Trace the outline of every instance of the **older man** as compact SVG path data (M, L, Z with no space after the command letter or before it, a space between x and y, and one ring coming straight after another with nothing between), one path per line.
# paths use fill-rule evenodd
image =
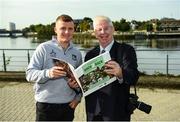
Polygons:
M117 77L117 80L101 89L85 97L86 104L87 120L90 121L116 121L114 120L123 121L130 121L130 117L131 113L129 109L129 99L130 85L135 84L137 81L139 77L139 73L137 69L137 63L136 54L134 49L132 46L125 44L121 44L114 40L113 36L114 30L114 28L112 22L108 17L104 16L98 16L94 19L93 23L95 35L99 42L99 45L87 53L85 57L85 61L86 61L100 54L100 53L105 51L109 51L112 59L112 61L107 62L106 67L107 67L105 71L109 74L113 75Z

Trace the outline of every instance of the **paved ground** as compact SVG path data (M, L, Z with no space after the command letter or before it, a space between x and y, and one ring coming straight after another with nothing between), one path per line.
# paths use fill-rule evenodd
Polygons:
M29 83L11 82L0 82L0 121L34 121L35 119L35 104L32 86L34 86L33 85ZM137 110L135 110L135 112L132 116L132 120L135 121L180 121L180 90L164 90L156 89L152 90L148 89L138 89L138 94L140 98L139 100L152 105L153 106L152 110L150 114L145 114L144 112ZM83 121L86 119L84 105L84 98L77 108L75 114L75 121Z

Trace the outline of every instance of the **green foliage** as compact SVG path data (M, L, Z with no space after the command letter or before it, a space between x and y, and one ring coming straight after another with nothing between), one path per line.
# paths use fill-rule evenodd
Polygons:
M113 23L115 30L115 31L119 31L120 30L120 26L121 26L119 22L117 21L113 22Z
M151 23L147 23L146 25L146 29L148 32L152 32L153 30L153 25Z
M164 75L143 75L143 76L141 75L138 81L137 86L140 87L144 87L153 89L155 88L170 89L180 89L180 77L178 76L168 76L168 77Z
M37 38L41 40L42 39L51 39L53 34L54 36L55 34L54 29L55 23L50 24L52 25L47 24L49 25L44 25L40 24L36 25L30 25L28 29L27 27L22 30L25 32L37 32Z
M89 33L78 33L77 35L77 33L73 35L73 43L77 44L81 44L83 46L81 47L86 47L87 48L91 47L93 43L92 44L92 39L94 39L96 38Z
M82 32L87 31L91 29L92 19L87 17L85 17L82 22L81 21L79 25L78 28L79 26L79 31Z
M30 28L26 27L23 29L21 30L24 32L30 32Z
M47 26L42 25L44 26L40 26L37 31L37 38L40 39L50 39L53 37L51 36L55 34L54 31L54 30L51 25L45 25Z
M83 21L89 22L87 23L93 22L93 20L92 19L88 17L84 17Z
M73 36L74 39L77 40L83 40L87 39L88 40L95 39L95 36L91 35L91 33L75 33Z
M132 23L133 25L134 29L138 31L146 30L149 31L158 30L158 31L163 29L161 28L160 27L161 22L157 20L156 23L156 28L153 28L151 21L139 21L133 20L130 22L123 18L118 21L113 22L113 23L115 30L115 31L124 32L130 32L132 31L131 26ZM23 32L37 32L37 38L40 39L51 39L52 35L55 35L54 30L55 23L50 24L52 25L44 25L40 24L34 25L30 25L30 26L23 29ZM75 31L78 32L89 32L87 31L92 30L93 21L92 19L88 17L84 17L83 19L75 23ZM134 37L133 36L121 35L121 36L117 38L122 39L129 39L130 36L130 39Z
M144 22L139 22L138 30L145 30L146 28L146 23Z
M161 23L159 20L156 24L157 24L156 30L158 31L162 31L163 29L160 27Z
M122 18L119 23L118 21L113 22L113 26L114 25L116 31L126 32L130 30L130 22L126 22L126 20Z
M35 29L37 25L30 25L29 28L29 32L36 32L36 29Z
M80 32L88 31L90 28L90 26L88 22L84 21L83 20L80 24Z

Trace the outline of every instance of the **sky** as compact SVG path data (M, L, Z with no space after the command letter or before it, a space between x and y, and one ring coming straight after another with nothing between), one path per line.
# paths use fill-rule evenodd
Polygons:
M174 18L180 20L180 0L0 0L0 29L5 28L7 29L9 25L9 22L14 22L17 29L21 29L27 27L32 24L50 24L54 22L57 17L62 14L66 14L70 15L74 19L83 19L84 17L88 17L93 18L98 15L104 15L110 17L112 21L118 21L123 18L128 21L135 20L140 21L144 21L152 19L160 19L164 17Z

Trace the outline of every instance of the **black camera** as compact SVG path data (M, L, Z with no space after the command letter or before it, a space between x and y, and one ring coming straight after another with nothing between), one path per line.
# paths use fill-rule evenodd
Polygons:
M136 108L148 114L150 113L152 106L140 101L138 101L138 97L139 98L136 94L130 94L129 98L130 102L130 107L129 105L130 109L130 112L133 113L133 112Z

